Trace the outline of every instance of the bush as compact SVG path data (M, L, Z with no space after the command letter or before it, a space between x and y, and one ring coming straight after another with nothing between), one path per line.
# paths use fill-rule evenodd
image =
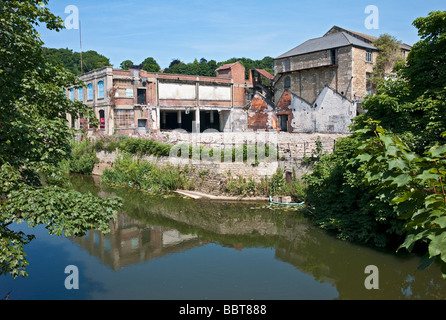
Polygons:
M187 184L187 179L179 168L172 165L168 165L161 167L159 167L150 162L146 161L135 160L132 155L128 153L125 153L117 159L113 168L104 170L102 177L102 181L116 185L127 185L149 191L170 191L184 188Z
M97 161L96 155L96 151L94 145L90 139L86 138L80 142L74 141L72 143L71 157L68 161L68 167L70 172L76 173L87 174L91 174L95 165Z

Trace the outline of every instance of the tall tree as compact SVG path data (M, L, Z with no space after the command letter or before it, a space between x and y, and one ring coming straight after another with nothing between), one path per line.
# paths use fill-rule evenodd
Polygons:
M120 67L120 68L124 70L128 70L130 67L134 65L133 61L129 60L125 60L121 62Z
M46 60L51 63L55 65L60 65L72 72L73 74L78 75L81 73L80 60L80 52L73 52L72 50L68 49L43 48L43 53ZM106 57L93 50L90 50L83 53L82 56L83 65L82 70L83 73L87 72L107 66L111 65L109 58Z
M446 85L446 11L436 11L431 13L426 17L421 17L414 20L413 24L418 30L418 34L421 39L412 48L407 59L407 68L404 69L403 73L408 80L414 93L418 95L428 90L434 90L443 89Z
M142 69L149 72L158 72L160 71L160 67L159 65L153 57L147 57L142 63Z
M73 137L73 131L67 126L66 113L76 115L83 113L84 117L95 118L91 110L78 101L71 101L65 94L65 87L83 85L74 74L45 60L41 40L35 26L44 23L49 30L60 31L63 27L63 21L47 9L48 0L13 0L1 2L0 21L0 89L0 274L8 273L15 277L20 275L26 276L25 268L28 263L24 253L24 245L31 240L34 236L14 231L9 227L16 223L26 222L32 227L43 223L51 234L81 234L91 228L107 231L109 227L109 222L119 205L117 199L99 199L90 194L81 194L67 188L58 164L70 154L70 142Z
M373 42L374 46L379 49L379 53L376 60L373 71L373 82L375 86L380 80L385 78L386 74L393 72L393 68L398 62L402 62L405 60L401 55L399 46L400 42L394 37L388 34L382 34L378 39Z

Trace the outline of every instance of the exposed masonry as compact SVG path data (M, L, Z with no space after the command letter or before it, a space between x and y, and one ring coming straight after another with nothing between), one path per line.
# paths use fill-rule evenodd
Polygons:
M178 146L183 144L195 146L201 146L218 150L240 146L245 143L252 145L271 145L278 148L278 157L274 156L268 157L266 161L261 161L256 164L239 161L233 162L223 160L219 157L212 159L190 159L173 156L169 157L156 158L152 156L145 156L139 159L155 162L159 165L173 164L181 167L193 165L198 170L206 170L216 177L216 181L221 178L236 177L252 178L259 180L263 177L270 177L276 172L277 168L281 168L290 174L294 172L299 177L303 174L311 172L311 167L302 164L302 158L311 156L316 149L317 141L321 142L324 153L331 153L334 149L335 142L348 134L322 134L290 133L273 131L253 132L246 132L242 135L237 133L190 134L177 131L173 131L158 137L163 139L167 143ZM104 169L112 167L116 161L117 153L97 152L99 161L92 173L96 175L101 175Z
M248 133L259 130L271 130L294 133L329 133L346 134L351 121L357 114L363 99L369 94L373 94L370 79L378 52L371 42L377 38L334 26L324 36L308 40L274 59L275 77L262 69L248 70L249 77L245 80L245 68L238 62L221 66L216 71L216 77L207 77L147 72L134 65L129 71L107 67L84 74L79 77L87 84L86 88L69 88L66 93L69 98L79 100L92 107L101 124L97 129L82 119L82 115L67 115L67 119L72 127L86 131L90 136L119 134L145 136L180 129L190 133L207 131ZM406 58L411 46L400 44L401 56Z
M253 98L251 107L248 114L248 128L255 129L265 128L265 122L267 129L275 129L288 132L311 133L348 133L348 127L352 120L357 115L355 105L334 90L328 87L324 87L313 104L311 104L295 94L288 92L284 92L275 107L263 100L261 96L257 95Z

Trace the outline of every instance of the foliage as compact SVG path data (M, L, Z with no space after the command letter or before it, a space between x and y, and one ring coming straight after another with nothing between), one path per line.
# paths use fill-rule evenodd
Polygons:
M160 71L160 67L159 65L153 57L148 57L141 63L142 67L142 69L148 72L158 72Z
M444 179L444 153L446 122L444 116L446 92L446 77L440 77L444 63L444 38L446 34L444 12L432 12L425 18L418 18L414 23L423 39L415 45L405 66L399 68L397 78L381 82L375 96L368 96L362 104L367 112L355 118L351 128L352 134L336 143L334 154L323 156L313 169L313 173L304 178L308 185L306 201L314 206L315 220L321 226L335 231L339 237L377 245L390 245L411 250L415 243L425 243L428 247L428 260L438 258L444 261L446 249L443 239L444 193L442 186Z
M431 262L440 259L443 263L444 274L446 275L446 194L444 185L446 180L446 145L436 145L429 148L423 156L412 152L402 140L383 129L377 121L368 121L369 128L375 135L362 142L358 147L359 155L353 160L360 163L359 170L366 172L362 181L366 184L375 186L374 193L385 201L391 203L398 218L403 220L408 233L400 248L406 248L411 252L417 242L428 243L427 262ZM366 133L368 128L360 131ZM429 264L425 262L425 267Z
M133 61L129 60L125 60L121 62L120 67L121 69L126 70L127 70L134 65Z
M335 151L322 157L314 166L312 174L302 177L307 186L305 202L314 207L314 222L322 228L336 232L337 237L341 239L370 244L382 247L398 241L402 235L402 223L394 218L394 214L390 205L382 201L371 192L373 186L364 185L362 181L364 173L357 170L357 166L351 165L350 160L356 154L359 141L357 136L353 135L337 140Z
M90 197L67 189L61 172L57 165L70 154L70 142L74 132L69 128L65 117L67 113L76 114L83 113L86 118L95 119L94 115L90 109L78 101L70 101L65 94L65 87L84 85L72 73L45 60L41 40L35 28L37 24L45 24L48 29L58 31L63 28L63 21L51 13L45 6L49 1L25 0L2 2L0 17L0 101L0 265L2 274L26 276L25 268L28 263L25 258L24 245L30 241L32 237L11 230L10 225L25 221L32 225L45 224L50 233L78 234L95 225L100 230L107 230L106 225L119 205L119 200Z
M54 65L60 65L65 68L72 72L73 74L77 75L81 74L80 60L80 53L67 48L66 49L60 48L61 49L51 48L43 48L43 53L46 60L50 63ZM90 50L82 53L82 74L90 71L108 66L111 66L110 59L106 57L93 50Z
M73 141L71 154L69 160L69 171L73 173L87 174L91 174L93 170L94 166L97 162L96 153L93 142L87 138L79 142Z
M185 63L177 59L172 60L168 68L164 69L163 73L176 74L182 74L191 75L206 76L215 77L215 71L217 68L217 62L214 60L207 61L206 59L202 58L200 62L196 59L191 63Z
M383 34L377 39L373 43L374 46L379 49L379 53L377 57L376 62L373 67L373 82L375 86L382 79L386 76L386 73L392 71L393 66L398 63L404 61L400 54L400 50L399 46L400 42L394 37L388 34Z
M410 87L415 97L424 93L428 90L433 91L444 89L446 85L446 11L430 12L427 17L420 17L414 20L413 24L418 30L418 34L421 40L414 44L407 58L407 68L402 69L404 77L408 79Z
M112 152L118 149L122 151L137 155L144 155L165 156L165 157L169 156L172 145L167 144L153 139L137 138L122 136L118 137L109 137L100 139L95 142L94 147L95 151L103 151Z
M191 75L208 76L215 77L215 70L222 65L227 64L234 63L238 61L245 67L245 78L248 78L248 73L250 69L264 69L273 75L274 73L273 69L274 63L274 59L270 57L265 57L261 60L254 60L247 58L233 58L226 61L218 62L218 63L214 60L208 60L201 58L199 62L196 58L192 63L185 63L177 59L172 60L168 68L164 69L164 73L175 74L184 74Z
M102 181L110 184L119 185L129 185L143 190L155 192L164 191L170 191L184 188L186 184L185 176L179 168L172 165L158 166L150 162L137 159L135 160L132 155L128 153L123 153L116 161L113 168L104 170L102 177Z

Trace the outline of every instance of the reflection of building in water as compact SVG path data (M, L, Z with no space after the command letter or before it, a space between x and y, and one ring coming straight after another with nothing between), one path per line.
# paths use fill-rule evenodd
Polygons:
M90 230L84 237L74 237L70 239L78 244L92 255L96 256L105 264L109 265L114 270L118 270L123 267L140 262L147 261L167 254L187 250L207 243L199 239L196 235L188 234L182 234L176 230L166 227L146 225L130 218L124 214L120 214L115 222L110 223L110 233L104 234L99 231Z

